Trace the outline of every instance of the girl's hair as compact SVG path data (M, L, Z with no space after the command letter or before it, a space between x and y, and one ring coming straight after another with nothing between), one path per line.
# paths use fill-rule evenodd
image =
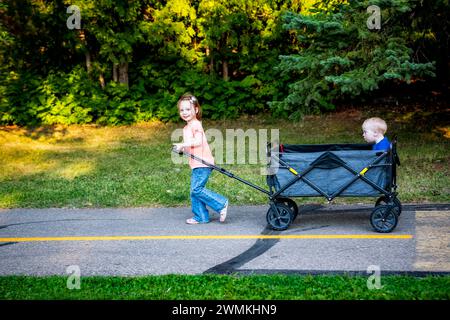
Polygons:
M202 112L201 107L199 103L197 98L193 95L189 93L185 93L187 94L183 94L177 103L178 110L180 110L180 105L181 101L189 101L191 105L194 109L194 111L196 107L198 109L198 113L196 113L196 118L199 120L201 120L202 116Z
M365 120L362 126L364 127L369 126L373 128L374 130L375 131L380 133L384 135L385 134L387 130L387 126L386 122L382 119L377 117L373 117Z

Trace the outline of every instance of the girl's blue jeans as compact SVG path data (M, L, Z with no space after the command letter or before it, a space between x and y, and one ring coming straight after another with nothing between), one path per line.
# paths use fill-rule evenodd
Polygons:
M225 206L228 200L228 199L221 195L211 191L205 188L205 186L212 171L212 168L203 167L198 168L193 168L191 176L191 185L190 194L191 198L192 210L194 214L194 219L201 223L205 223L209 222L209 213L205 205L207 205L215 211L220 212Z

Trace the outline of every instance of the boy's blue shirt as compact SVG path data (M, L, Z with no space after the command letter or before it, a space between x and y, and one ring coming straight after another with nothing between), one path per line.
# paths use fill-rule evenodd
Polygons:
M386 137L384 137L381 141L373 145L372 148L374 150L389 150L390 146L390 142L388 138Z

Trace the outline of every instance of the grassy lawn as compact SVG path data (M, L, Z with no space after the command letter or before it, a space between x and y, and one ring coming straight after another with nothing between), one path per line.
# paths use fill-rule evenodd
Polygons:
M430 276L423 278L418 278L407 276L381 276L381 282L382 288L369 290L367 286L367 277L359 276L321 276L267 275L241 276L211 275L192 276L182 275L168 275L164 276L128 277L81 277L80 289L67 289L67 277L26 277L16 276L0 277L0 299L41 299L45 300L60 299L154 299L175 300L179 299L200 300L212 300L216 299L225 300L244 300L248 299L261 300L277 299L282 300L330 300L361 299L368 300L373 299L430 300L434 299L445 300L450 299L450 276Z
M175 129L183 127L183 123L169 124L152 122L128 126L113 127L81 126L51 126L35 128L0 127L0 208L33 207L96 207L189 206L189 181L190 171L187 165L173 164L171 158L171 135ZM399 141L399 152L402 164L398 172L399 198L402 202L448 202L450 181L449 158L450 136L448 123L442 124L443 115L414 111L398 113L386 112L382 115L388 122L388 136L397 133ZM263 117L245 117L232 121L203 121L204 130L217 129L225 136L226 129L279 129L281 143L300 144L341 143L362 143L361 124L366 117L375 115L374 110L360 111L356 110L317 116L309 116L297 123ZM232 205L255 204L264 204L268 202L265 195L219 173L214 173L209 183L210 188L217 190L231 199ZM260 174L261 165L237 164L231 165L227 164L223 166L236 174L266 188L265 177ZM336 203L366 202L373 203L375 199L365 199L337 198ZM326 202L318 198L297 199L299 203Z

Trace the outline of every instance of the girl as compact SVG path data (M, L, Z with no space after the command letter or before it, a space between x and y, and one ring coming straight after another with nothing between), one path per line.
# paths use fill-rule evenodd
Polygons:
M190 194L191 198L192 210L194 217L186 220L186 223L190 224L209 223L209 213L205 205L207 205L220 214L220 222L224 222L227 214L228 203L228 199L221 195L208 190L205 186L212 171L212 169L202 163L189 157L189 164L192 170ZM214 164L214 159L210 150L201 122L201 109L196 97L190 94L185 94L180 99L177 104L180 116L187 124L183 129L183 142L174 144L174 148L178 151L184 150L204 160L209 163Z

